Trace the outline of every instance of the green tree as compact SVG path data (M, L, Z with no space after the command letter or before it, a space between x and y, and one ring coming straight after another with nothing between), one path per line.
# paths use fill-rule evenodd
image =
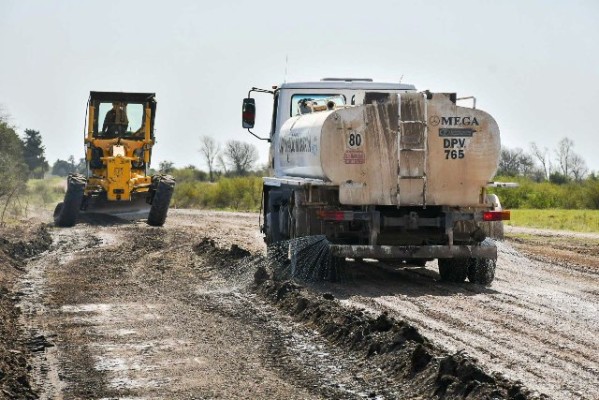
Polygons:
M4 221L4 215L7 207L17 199L21 193L25 191L28 172L28 167L23 158L23 143L15 131L13 127L8 124L6 117L0 116L0 182L3 182L0 186L0 220Z
M67 176L70 174L75 173L86 174L86 162L85 158L80 158L76 164L73 154L67 160L56 159L56 162L52 165L51 172L52 174L58 176Z
M30 175L35 178L43 178L46 171L48 171L49 167L48 163L45 158L45 148L42 144L42 138L40 132L32 129L25 129L25 136L23 140L23 154L25 162L29 169Z
M75 166L75 172L82 174L86 174L87 168L87 163L85 158L80 158L78 162Z
M174 163L170 161L163 161L159 163L159 172L165 174L170 174L174 169Z
M206 181L208 177L207 173L203 171L199 170L193 165L189 165L183 168L176 168L171 171L171 175L175 178L178 184L189 181Z
M67 176L70 174L75 172L75 165L71 162L59 159L58 158L54 164L53 164L51 172L53 175L60 176Z

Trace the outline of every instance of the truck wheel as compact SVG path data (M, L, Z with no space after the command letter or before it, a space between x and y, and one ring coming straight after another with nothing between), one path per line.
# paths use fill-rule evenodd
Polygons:
M470 258L468 261L468 270L467 275L470 282L483 285L490 285L493 281L495 276L496 264L496 260L492 259Z
M54 219L55 225L62 227L73 227L76 223L84 195L84 190L86 183L86 179L83 175L77 174L71 174L67 179L67 191L65 194L64 201L58 204L54 212Z
M438 259L439 274L441 278L441 281L459 283L464 282L467 276L468 270L468 259Z
M175 186L175 179L169 175L154 176L152 186L154 187L154 191L149 214L147 220L148 225L155 226L162 226L165 222L168 210Z

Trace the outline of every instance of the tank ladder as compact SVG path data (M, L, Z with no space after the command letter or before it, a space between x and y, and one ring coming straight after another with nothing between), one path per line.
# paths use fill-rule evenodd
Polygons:
M401 188L403 182L414 181L422 181L422 198L420 206L426 207L427 200L426 196L427 192L427 157L428 153L427 144L427 104L425 95L422 93L401 93L400 98L399 129L398 148L398 161L397 206L402 205L401 198ZM415 204L404 204L407 205L417 205Z

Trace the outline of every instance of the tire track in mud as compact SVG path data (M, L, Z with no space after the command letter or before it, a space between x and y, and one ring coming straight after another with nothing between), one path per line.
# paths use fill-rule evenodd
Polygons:
M520 379L533 388L558 399L581 398L593 399L599 397L599 367L596 356L599 345L599 325L596 301L584 297L584 292L597 287L597 274L530 260L511 249L509 245L499 243L498 277L492 287L487 289L469 284L457 285L429 281L426 288L429 272L415 271L379 272L365 271L363 266L356 266L363 282L350 282L344 287L337 286L333 293L341 297L346 305L366 308L378 312L387 311L414 324L422 330L424 334L452 351L462 349L481 360L482 364L513 379ZM428 269L435 268L435 263L429 263Z
M31 375L33 379L33 384L40 391L39 395L41 400L48 400L61 399L64 386L61 378L60 355L60 350L55 344L56 335L48 323L47 315L53 312L47 303L47 298L52 295L47 286L46 270L51 265L65 265L74 258L74 253L81 252L101 246L110 235L103 239L87 233L85 229L79 227L70 229L50 230L53 244L50 249L29 261L26 274L20 281L18 290L22 294L19 300L18 306L21 311L19 319L20 323L28 333L29 338L37 338L40 345L33 355Z
M387 393L383 398L396 398L382 378L360 379L352 359L311 329L293 321L247 289L253 278L255 265L249 260L243 273L228 270L234 257L229 253L206 258L192 252L193 235L173 227L165 230L136 226L101 228L78 225L75 229L53 231L57 244L53 250L31 264L28 280L34 278L37 296L27 298L38 311L27 315L29 326L52 336L55 346L36 359L36 379L42 390L42 399L81 398L188 398L199 393L204 397L301 399L308 398L364 398L373 393ZM196 249L195 253L205 253L205 249ZM202 379L204 387L197 387Z

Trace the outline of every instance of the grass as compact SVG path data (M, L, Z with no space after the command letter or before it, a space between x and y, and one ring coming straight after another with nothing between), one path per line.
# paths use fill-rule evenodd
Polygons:
M507 225L547 229L565 230L580 232L599 232L599 210L574 210L552 209L511 209L511 219Z

